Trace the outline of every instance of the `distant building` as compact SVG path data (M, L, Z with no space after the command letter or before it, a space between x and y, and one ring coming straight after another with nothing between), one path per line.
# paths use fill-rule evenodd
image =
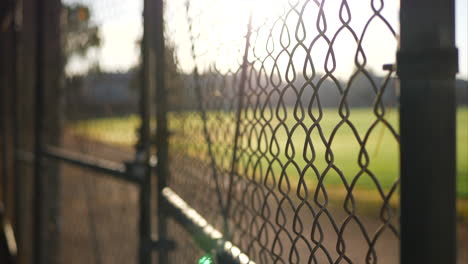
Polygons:
M83 79L81 90L81 98L83 103L92 104L123 105L133 105L137 103L138 97L137 91L131 87L133 73L103 73L87 75Z
M66 106L68 118L84 118L89 113L93 112L94 116L98 115L117 115L133 113L137 111L138 97L138 92L134 84L134 72L127 72L123 73L94 73L83 76L77 76L67 79Z

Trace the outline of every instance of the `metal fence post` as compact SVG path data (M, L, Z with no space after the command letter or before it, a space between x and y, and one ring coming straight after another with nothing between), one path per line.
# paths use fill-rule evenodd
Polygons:
M456 263L456 190L455 115L456 111L454 81L457 70L457 50L454 45L454 0L401 0L400 18L401 26L400 48L397 58L397 70L401 83L400 117L401 149L401 263Z
M35 144L34 183L34 202L33 206L34 214L34 235L33 237L34 241L33 252L35 264L39 264L43 263L44 242L43 207L43 199L44 195L43 190L43 158L42 154L44 127L43 121L44 103L44 56L43 52L44 48L43 42L44 30L44 0L37 0L36 11L36 65L35 114L34 120L35 124Z
M149 80L150 76L148 64L149 62L148 54L149 46L151 42L148 37L150 31L151 25L149 10L148 0L145 0L143 12L143 36L141 46L141 66L140 79L141 81L139 85L140 89L140 112L141 124L139 134L139 141L136 147L136 154L135 161L144 169L143 178L139 185L139 193L140 191L139 202L140 217L139 226L139 264L147 264L151 263L151 235L152 231L151 224L151 172L149 167L150 145L150 91Z
M167 185L167 180L169 173L169 150L167 114L167 102L168 98L165 83L165 52L164 29L164 7L163 0L154 0L154 14L155 22L154 26L155 42L155 58L156 92L155 96L156 110L156 149L157 163L156 167L157 183L157 196L158 194L157 208L158 240L163 243L167 241L167 211L162 196L162 191ZM159 256L159 263L168 263L167 247L163 247L158 250Z
M60 101L62 74L62 53L56 51L61 49L60 40L60 23L61 4L60 0L37 0L36 13L36 69L35 114L35 129L35 151L34 206L35 216L34 221L35 235L34 239L35 247L35 262L40 263L55 263L59 261L58 256L59 208L58 194L59 190L59 169L57 164L48 163L44 162L44 148L46 143L56 145L60 143L61 117Z

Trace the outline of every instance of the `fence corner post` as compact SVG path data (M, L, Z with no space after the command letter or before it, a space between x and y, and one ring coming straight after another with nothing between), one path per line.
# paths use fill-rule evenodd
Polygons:
M401 160L401 239L400 256L402 264L417 263L456 263L456 151L455 136L456 130L455 77L457 70L457 51L455 44L454 0L401 0L400 11L401 32L400 47L397 56L397 71L401 84L400 112Z

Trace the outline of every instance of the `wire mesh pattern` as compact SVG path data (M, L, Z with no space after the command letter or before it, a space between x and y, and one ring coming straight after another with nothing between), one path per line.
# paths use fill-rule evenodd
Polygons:
M398 7L396 1L372 1L356 3L349 1L281 1L247 3L246 2L196 1L172 1L166 3L166 42L173 52L179 86L167 88L173 94L169 116L171 177L169 186L219 229L257 263L392 263L396 261L399 235L397 220L398 180L398 126L393 108L397 102L396 82L391 67L382 70L382 64L392 62L397 41L396 18Z

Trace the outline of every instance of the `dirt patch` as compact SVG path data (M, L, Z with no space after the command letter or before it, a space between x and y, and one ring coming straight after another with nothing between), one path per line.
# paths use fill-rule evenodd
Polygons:
M74 166L61 164L60 213L60 253L61 263L94 263L98 264L111 263L137 263L138 235L138 229L137 225L139 216L138 199L138 188L128 183L112 178L112 176L96 173L92 171ZM117 161L129 160L132 156L132 149L112 146L75 137L67 136L65 140L66 149L82 153L86 153L93 157Z

